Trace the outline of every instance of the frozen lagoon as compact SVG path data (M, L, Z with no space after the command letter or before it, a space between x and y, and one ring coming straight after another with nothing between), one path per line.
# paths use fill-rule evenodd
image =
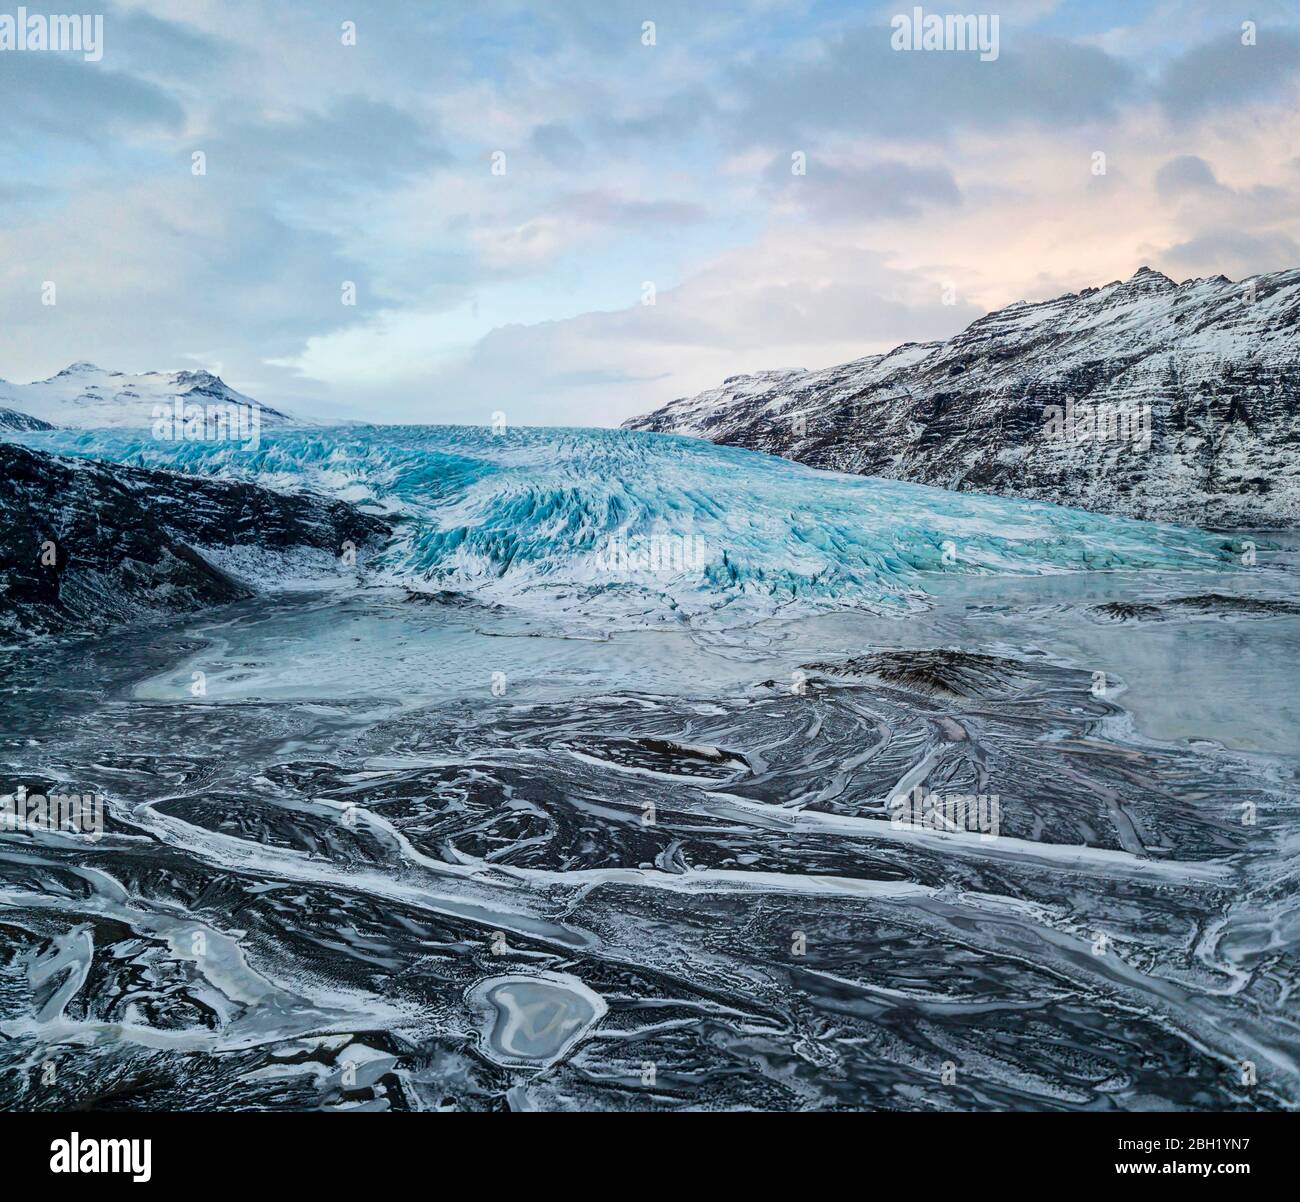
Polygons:
M194 673L203 672L206 701L368 698L422 706L455 699L490 707L497 701L555 701L626 689L703 698L743 690L764 678L787 680L812 658L859 654L863 648L951 647L973 652L1041 658L1104 674L1098 688L1123 700L1139 732L1157 741L1210 740L1238 750L1300 754L1300 701L1293 686L1300 653L1300 610L1289 591L1288 552L1277 552L1265 574L1251 578L1232 572L1105 572L1029 577L939 578L930 605L901 619L860 610L774 620L723 633L671 629L601 632L550 626L545 620L473 606L411 601L402 590L382 589L350 596L326 593L246 606L189 628L204 644L193 656L135 687L140 700L175 701L193 697ZM1114 618L1106 610L1117 605L1168 608L1160 618ZM1280 612L1257 613L1231 605L1231 597L1276 604ZM1177 603L1188 597L1226 598L1191 608Z

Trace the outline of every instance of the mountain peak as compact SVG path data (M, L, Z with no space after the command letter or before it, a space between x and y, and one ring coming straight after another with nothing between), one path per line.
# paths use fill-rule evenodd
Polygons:
M85 429L98 428L151 428L159 406L170 413L177 402L208 405L219 404L256 408L264 424L291 424L296 420L283 412L236 391L211 372L203 370L133 374L105 370L87 361L76 361L52 377L25 385L6 385L0 389L0 407L13 409L60 427Z
M1170 278L1144 264L1130 279L1121 285L1121 289L1125 292L1131 293L1135 292L1142 293L1162 292L1175 289L1177 285Z
M205 385L220 384L224 386L224 381L218 376L204 369L196 370L182 370L175 373L173 378L177 384L182 385L186 384Z

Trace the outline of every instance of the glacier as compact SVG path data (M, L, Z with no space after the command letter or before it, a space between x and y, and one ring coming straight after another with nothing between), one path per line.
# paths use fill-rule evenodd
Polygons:
M397 527L393 541L373 563L379 579L395 585L465 592L487 601L644 625L685 622L700 626L738 624L777 614L853 608L904 613L921 605L931 584L941 575L1032 575L1078 570L1201 567L1232 564L1237 545L1232 538L1030 501L956 493L912 483L820 471L767 455L687 437L614 430L371 426L344 430L290 429L267 432L258 448L212 441L167 442L125 429L12 434L13 441L63 455L250 481L275 489L320 492L384 516Z

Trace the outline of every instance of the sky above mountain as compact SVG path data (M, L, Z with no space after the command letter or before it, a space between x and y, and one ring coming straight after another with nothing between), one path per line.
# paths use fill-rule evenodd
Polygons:
M103 57L0 49L0 376L26 382L84 358L124 372L209 368L239 390L289 410L385 420L530 424L611 424L744 371L830 365L910 341L949 336L989 309L1126 278L1147 262L1175 279L1222 273L1233 278L1300 264L1300 3L1002 0L996 60L966 50L895 51L890 20L914 5L808 0L548 0L459 3L209 0L117 0L104 9Z

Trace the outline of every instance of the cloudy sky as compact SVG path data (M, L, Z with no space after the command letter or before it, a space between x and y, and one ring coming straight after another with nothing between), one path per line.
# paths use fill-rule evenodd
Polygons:
M1292 0L1239 4L1234 0L1004 0L983 5L1000 16L1000 56L891 50L890 18L912 4L805 0L281 0L121 0L104 6L104 58L0 51L0 376L25 383L82 359L124 371L209 367L245 393L300 411L387 420L485 422L498 409L514 424L611 424L744 371L821 366L956 331L988 309L1125 278L1146 263L1177 279L1300 267L1300 6ZM40 304L45 281L57 284L57 305ZM1244 21L1255 22L1255 45L1243 45Z

